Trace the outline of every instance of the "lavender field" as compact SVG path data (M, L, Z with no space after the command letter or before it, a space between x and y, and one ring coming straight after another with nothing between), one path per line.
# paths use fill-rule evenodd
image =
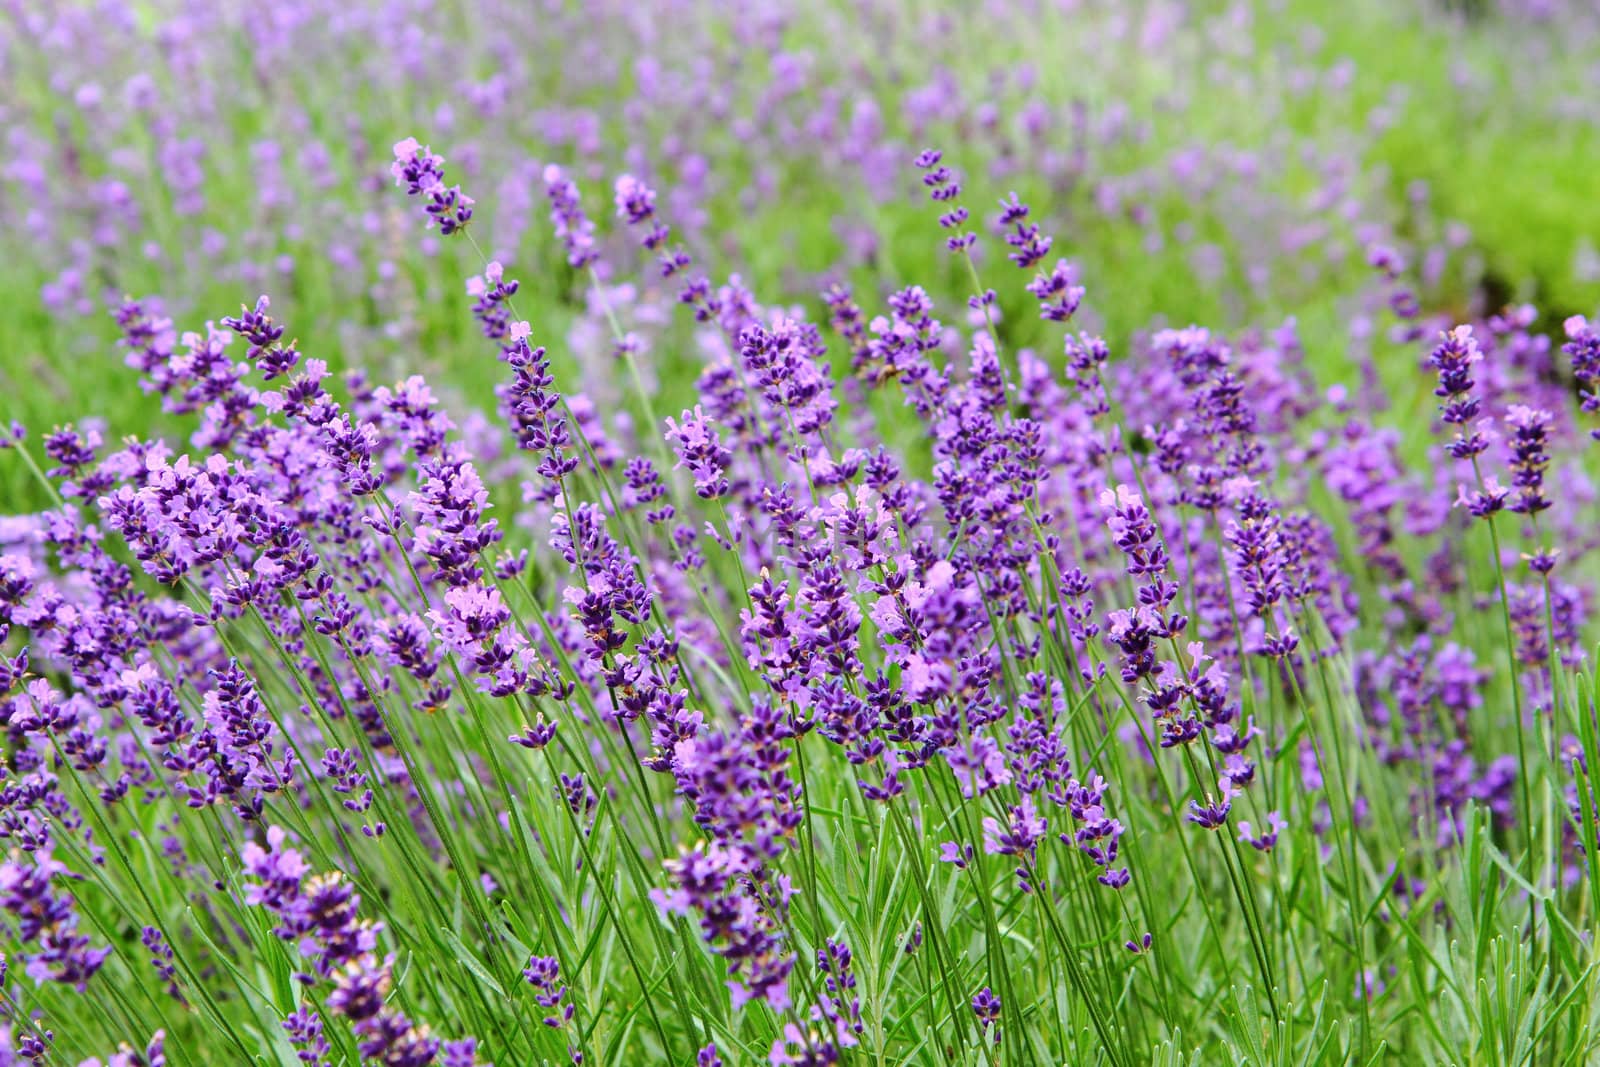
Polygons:
M1600 8L1591 0L757 0L0 0L0 990L0 1066L845 1066L1584 1065L1600 1062L1600 797L1587 766L1600 755Z

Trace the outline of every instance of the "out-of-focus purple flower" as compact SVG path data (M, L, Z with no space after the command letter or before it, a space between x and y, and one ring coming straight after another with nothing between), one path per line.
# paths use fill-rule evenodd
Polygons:
M1240 821L1238 825L1238 835L1241 842L1247 843L1259 851L1267 852L1274 848L1282 831L1287 828L1287 823L1278 812L1274 811L1266 815L1267 826L1258 833L1254 830L1249 822Z
M922 182L928 188L930 198L944 210L939 219L940 227L951 232L945 243L952 253L963 254L968 253L976 241L976 234L963 228L970 216L968 210L959 203L962 187L954 172L942 163L942 152L929 148L920 153L915 160L916 167L923 171Z
M21 955L27 975L40 985L47 981L62 983L82 993L110 954L110 947L95 948L88 937L78 932L79 915L72 896L59 892L53 884L56 877L70 874L66 867L41 850L27 859L15 855L0 864L0 907L12 915L17 937L24 945Z
M966 869L973 855L973 845L962 845L953 841L948 841L941 844L940 849L939 862L952 864L958 869Z
M1572 316L1564 321L1564 331L1568 341L1561 349L1569 358L1573 374L1579 385L1582 411L1593 415L1600 414L1600 324L1590 323L1582 316ZM1600 441L1600 428L1590 430L1591 438Z
M566 250L568 264L576 270L585 270L597 260L599 255L594 236L594 224L583 212L577 186L557 165L546 165L543 173L546 195L551 205L550 218L556 236Z

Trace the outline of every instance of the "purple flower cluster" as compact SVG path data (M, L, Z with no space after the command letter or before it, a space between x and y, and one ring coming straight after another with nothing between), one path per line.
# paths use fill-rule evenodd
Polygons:
M1600 414L1600 326L1591 323L1581 316L1567 318L1564 325L1567 342L1561 349L1569 358L1573 374L1579 386L1581 409L1589 415ZM1600 428L1594 428L1589 432L1594 439L1600 440Z
M942 152L935 149L926 149L916 157L916 166L925 172L922 179L930 197L943 211L939 219L939 226L951 233L946 242L949 251L959 254L968 252L977 241L976 234L963 229L970 217L968 210L958 202L963 188L954 173L942 161Z
M35 851L28 860L10 859L0 864L0 907L12 916L18 941L25 946L21 955L26 974L36 982L61 982L83 993L90 979L101 969L111 951L108 947L95 947L89 937L79 932L79 917L72 896L55 883L60 879L74 877L68 869L45 852Z
M276 825L266 830L266 844L248 843L241 856L244 873L253 880L245 886L245 903L265 909L277 919L276 936L299 945L299 953L309 958L312 971L300 978L304 985L329 984L325 1008L348 1021L363 1059L406 1067L427 1067L434 1062L475 1065L473 1038L447 1044L392 1005L394 955L376 956L382 924L360 918L361 898L339 872L308 877L309 866L297 850L285 846L286 833ZM308 1063L319 1063L326 1050L319 1021L302 1009L285 1020L284 1028L300 1048L313 1054Z
M550 220L556 236L566 250L568 265L577 270L587 269L599 259L594 236L594 225L583 212L577 186L554 164L545 167L543 178L550 206Z
M1414 903L1413 868L1487 831L1523 846L1536 840L1530 780L1552 757L1502 752L1501 696L1551 717L1572 713L1593 593L1584 561L1597 545L1560 368L1526 308L1459 326L1425 315L1402 251L1366 241L1407 344L1446 324L1429 356L1449 456L1475 468L1466 511L1521 526L1534 578L1488 587L1479 542L1500 532L1452 513L1442 465L1412 466L1373 389L1318 391L1293 322L1265 330L1157 329L1113 354L1088 293L1029 203L1010 193L990 226L974 226L955 170L933 149L914 158L967 297L949 323L939 289L826 286L826 323L769 302L705 248L701 163L677 156L614 180L614 224L583 212L590 123L561 109L528 116L576 157L502 172L511 221L547 202L553 270L525 288L501 266L523 250L514 224L464 288L503 418L459 412L415 375L383 387L301 355L265 295L216 327L181 335L153 301L121 301L114 313L126 361L172 419L194 424L187 445L125 437L88 420L42 437L48 511L0 523L0 834L13 849L0 871L10 945L50 1011L77 1018L63 993L153 973L182 1034L270 1006L300 1061L470 1067L480 1043L438 1038L418 1018L459 1018L500 1061L623 1056L816 1065L921 1046L998 1061L1042 1041L1063 1060L1094 1058L1081 1010L1110 1061L1173 1033L1193 989L1246 988L1231 957L1164 960L1149 929L1250 943L1264 1001L1295 984L1260 905L1303 927L1283 878L1322 878L1312 857L1344 856L1345 894L1367 893L1363 850L1420 828L1427 842L1391 874ZM444 237L469 226L475 202L444 179L443 159L411 137L395 145L391 174ZM806 65L758 18L738 35L771 69L755 122L717 98L702 101L735 131L792 121L783 99ZM1375 915L1364 900L1348 931L1305 941L1327 988L1368 980ZM537 348L516 303L550 297L575 320L565 342ZM1599 378L1593 329L1574 318L1565 350L1590 414ZM1491 670L1473 612L1504 612L1506 663ZM472 110L508 109L522 84L463 85ZM1161 1008L1105 1027L1101 989ZM934 84L906 117L919 137L955 88ZM822 126L863 167L880 138ZM980 275L998 249L1018 271L1003 296ZM1071 993L1031 1004L1025 962ZM1049 117L1027 109L975 126L1048 129ZM615 275L641 249L657 270L638 286ZM1069 1004L1075 1022L1047 1036L1036 1012ZM456 162L480 176L485 148L462 139ZM1106 214L1147 191L1095 188ZM892 924L857 921L891 888ZM1190 906L1217 884L1239 907ZM267 186L283 148L253 152ZM453 263L479 246L423 242ZM187 149L161 148L181 188ZM639 54L631 77L651 84L661 71Z
M1445 424L1453 428L1454 437L1447 448L1453 458L1471 460L1488 449L1488 436L1476 426L1481 410L1481 400L1475 393L1474 373L1483 356L1470 326L1462 325L1444 334L1428 358L1438 375L1438 384L1434 395L1441 400L1440 417Z
M472 217L474 201L463 193L459 185L444 186L443 158L410 137L393 145L394 163L390 166L396 185L404 188L409 196L419 196L424 200L426 213L432 223L438 225L441 235L448 236L466 228Z

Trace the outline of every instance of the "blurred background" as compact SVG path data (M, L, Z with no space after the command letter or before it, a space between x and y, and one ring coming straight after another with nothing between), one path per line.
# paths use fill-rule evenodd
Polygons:
M1600 5L1591 0L1239 0L1052 0L788 2L441 0L5 1L0 6L0 379L5 415L38 431L92 409L115 437L161 426L160 406L123 366L111 310L122 297L155 298L179 330L200 329L264 293L307 355L384 380L422 372L459 418L492 406L501 368L465 313L463 281L481 267L473 246L426 231L389 174L392 142L413 135L446 158L449 177L476 199L475 242L523 282L519 305L566 375L607 410L611 343L586 277L575 277L551 232L541 172L555 162L574 178L599 229L606 298L646 353L640 365L670 401L691 395L696 342L613 215L612 180L629 171L657 187L661 213L718 282L732 273L766 304L792 304L821 319L824 287L846 280L870 309L901 285L920 284L957 315L971 286L943 245L911 160L922 147L940 147L978 206L1017 191L1088 291L1079 322L1123 348L1161 324L1275 330L1291 319L1318 384L1417 393L1418 413L1432 414L1415 362L1384 343L1397 299L1416 299L1409 328L1529 302L1542 325L1600 306ZM1002 340L1023 347L1046 337L1019 285L999 297ZM1370 262L1375 248L1393 249L1406 280L1404 297ZM0 487L26 495L25 475L8 467Z

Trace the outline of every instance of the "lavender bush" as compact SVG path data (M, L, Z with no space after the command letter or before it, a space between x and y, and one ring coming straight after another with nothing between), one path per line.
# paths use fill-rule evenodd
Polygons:
M1084 310L1087 322L1120 346L1153 323L1235 329L1298 317L1319 367L1365 357L1383 298L1363 260L1374 240L1405 249L1422 303L1465 316L1481 286L1485 310L1536 297L1552 323L1591 310L1600 269L1600 218L1585 177L1600 146L1593 96L1600 25L1584 0L1498 0L1499 19L1453 22L1440 1L1355 0L1338 20L1305 0L1252 0L1222 6L1162 0L1024 0L906 10L892 0L833 5L764 0L742 20L694 0L507 3L500 0L280 0L269 9L239 0L10 0L0 7L1 237L21 253L0 261L0 283L19 298L0 307L13 416L45 427L83 416L71 363L105 359L105 307L127 295L159 294L173 318L194 325L267 291L305 336L320 336L332 368L366 367L386 378L424 372L456 408L479 407L494 382L450 308L462 275L482 269L470 247L431 235L418 244L384 177L391 144L409 131L427 132L478 200L478 230L489 258L520 268L524 315L547 325L555 357L606 350L609 329L595 330L543 217L542 170L554 162L591 190L628 171L656 185L679 233L717 278L732 274L806 301L839 277L877 293L913 277L943 302L965 300L964 270L926 262L905 162L928 144L964 145L963 167L984 181L984 205L1016 189L1089 277L1113 278ZM1054 348L1022 293L1001 289L996 321L1020 345ZM148 425L154 407L119 389L98 412L123 424ZM639 295L625 274L601 276L614 306ZM672 389L670 407L693 404L687 390Z
M1338 270L1253 277L1218 327L1107 328L1116 276L1082 266L1064 213L1022 190L1059 188L1046 128L1009 142L930 90L924 140L813 128L770 166L801 167L812 144L857 145L812 162L831 179L859 166L877 177L853 208L868 237L824 274L739 267L737 216L783 195L792 175L740 192L651 120L619 116L633 158L607 163L609 128L574 121L570 161L498 165L400 127L386 166L356 154L350 179L254 154L259 210L244 239L295 241L293 213L326 211L328 247L275 272L242 268L161 301L119 294L106 313L89 284L134 281L123 243L146 223L131 188L51 310L87 349L110 328L127 389L161 407L148 421L11 425L0 459L44 506L0 520L1 1050L6 1062L156 1064L1137 1064L1588 1063L1600 1047L1595 945L1598 804L1587 767L1600 745L1593 664L1600 315L1440 299L1450 279L1487 293L1479 250L1433 214L1394 215L1365 168L1310 215L1343 221L1308 236L1232 213L1241 263L1263 266L1314 245ZM370 269L381 279L365 327L422 352L463 325L493 391L459 404L409 372L389 385L351 366L332 292L356 300ZM1352 320L1325 337L1262 308L1343 278ZM309 3L261 24L248 67L270 97L273 56L291 57ZM807 78L777 57L753 128L780 141ZM223 62L182 18L163 24L170 71ZM411 53L410 24L348 16L387 61ZM236 315L185 317L183 302L219 283L245 298ZM455 271L449 294L403 281L419 235L433 272ZM95 228L98 209L68 198L37 225ZM167 161L172 201L211 188ZM518 268L521 229L538 227L536 268ZM491 73L473 107L513 108ZM346 225L354 188L370 203L369 227ZM694 114L715 68L672 103ZM207 69L174 84L218 88Z

